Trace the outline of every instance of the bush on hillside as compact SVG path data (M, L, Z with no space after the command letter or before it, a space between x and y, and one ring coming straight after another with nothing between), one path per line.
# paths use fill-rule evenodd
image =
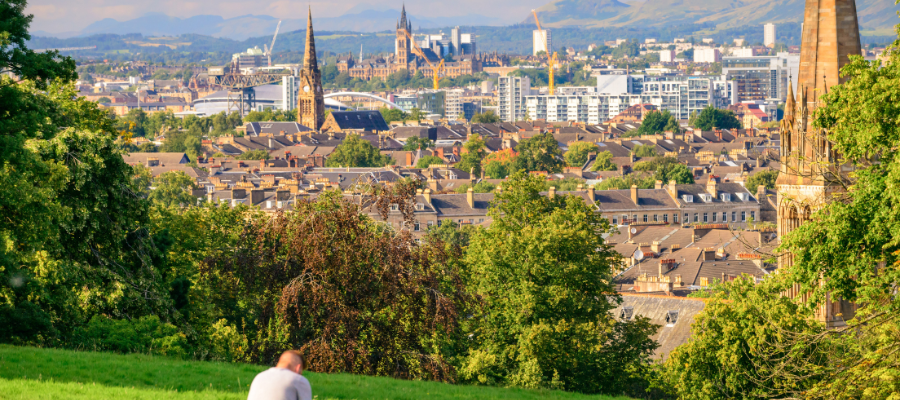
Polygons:
M71 345L85 349L101 351L113 351L123 353L146 353L182 357L188 354L187 338L174 325L163 322L156 316L147 316L132 320L118 320L103 316L94 316L86 326L77 328L74 333Z

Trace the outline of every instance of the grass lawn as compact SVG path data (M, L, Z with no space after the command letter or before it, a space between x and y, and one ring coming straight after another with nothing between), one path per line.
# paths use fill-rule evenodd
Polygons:
M0 345L0 400L15 399L100 399L105 398L128 399L245 399L249 385L256 373L266 368L258 365L187 361L162 357L74 351ZM611 400L628 398L623 397L591 396L555 391L543 391L455 385L343 374L308 373L304 373L312 385L314 397L320 400L333 399L520 399Z

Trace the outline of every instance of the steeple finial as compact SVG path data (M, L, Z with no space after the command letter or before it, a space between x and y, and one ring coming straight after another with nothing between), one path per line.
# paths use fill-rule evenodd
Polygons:
M308 18L307 34L305 46L304 69L309 70L314 70L318 71L317 59L315 46L313 26L312 24L311 7L309 7Z
M408 22L407 15L405 9L405 2L402 7L401 16L399 24L403 29L409 30L410 26Z

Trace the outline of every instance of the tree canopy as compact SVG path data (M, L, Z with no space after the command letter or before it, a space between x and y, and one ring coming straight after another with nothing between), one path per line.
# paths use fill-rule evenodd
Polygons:
M518 154L515 160L515 169L527 171L544 171L553 173L561 171L563 166L563 159L562 152L557 141L553 135L549 133L543 133L521 141L516 148Z
M696 116L695 120L691 122L692 126L703 131L710 131L714 129L741 129L742 125L733 112L729 110L723 110L710 106L702 110L700 114Z
M388 155L383 155L369 142L363 139L358 135L348 135L342 143L336 147L334 151L326 161L326 166L331 167L382 167L391 163L392 159Z
M582 167L587 162L589 153L593 152L597 152L599 148L596 144L588 142L579 142L569 145L568 151L565 152L564 157L569 167Z

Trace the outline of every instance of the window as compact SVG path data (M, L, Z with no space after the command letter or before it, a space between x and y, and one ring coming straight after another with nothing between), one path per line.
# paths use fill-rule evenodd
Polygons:
M478 223L480 224L484 222L484 219L479 219Z
M649 215L645 214L643 216L643 222L648 222L648 216Z
M746 212L742 211L741 214L741 221L746 221Z
M414 231L419 231L420 229L420 224L417 220L415 223L414 221Z
M750 218L754 220L756 219L755 216L755 211L750 211Z
M663 222L668 223L668 214L663 214Z
M390 206L390 210L393 211L398 211L399 209L399 205L397 204L391 204Z
M616 216L612 217L612 224L617 225L618 225L618 221Z
M637 222L638 220L638 215L636 214L635 213L632 217L631 223L632 222Z
M673 221L674 223L678 223L678 214L676 213L674 214L673 215Z
M717 220L717 213L713 212L712 215L712 222L716 222Z
M683 219L684 223L686 223L690 221L689 213L684 213L684 217Z
M733 211L731 214L732 214L731 217L732 222L733 222L737 221L736 216L736 212Z
M708 213L703 213L703 222L709 222L708 217Z
M727 218L727 212L722 212L722 222L726 222L728 221Z
M654 214L653 217L653 222L657 222L659 221L658 219L658 215L656 214Z
M693 218L693 222L699 222L698 215L699 215L698 213L694 213Z
M621 218L621 223L624 224L625 224L628 218L628 216L626 215L622 215Z
M438 220L437 222L437 226L439 227L442 226L442 220Z
M430 228L434 225L434 221L427 221L427 227Z
M468 222L469 224L473 224L474 223L474 219L469 219Z

